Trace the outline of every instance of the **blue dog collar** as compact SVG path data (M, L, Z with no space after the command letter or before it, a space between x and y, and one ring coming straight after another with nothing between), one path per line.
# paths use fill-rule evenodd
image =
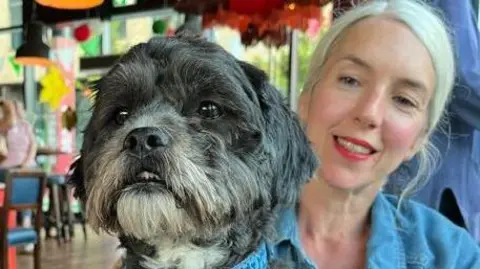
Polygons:
M267 269L268 267L268 256L267 247L265 243L266 242L262 242L260 246L258 247L256 251L251 254L245 259L240 263L234 266L232 269ZM126 265L123 265L122 269L126 269Z
M268 267L268 255L267 246L264 241L259 247L258 247L256 251L252 253L245 259L240 263L234 266L232 269L267 269Z

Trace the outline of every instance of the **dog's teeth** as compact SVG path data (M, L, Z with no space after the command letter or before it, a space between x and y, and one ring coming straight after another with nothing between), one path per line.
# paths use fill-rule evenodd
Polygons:
M139 176L136 177L148 180L151 179L158 179L160 178L156 175L152 173L145 171L144 171L137 175Z
M143 171L145 172L142 172L137 176L143 178L148 178L150 174L149 172Z

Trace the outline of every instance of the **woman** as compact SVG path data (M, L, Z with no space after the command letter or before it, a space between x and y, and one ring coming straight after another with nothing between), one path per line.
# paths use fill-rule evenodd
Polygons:
M0 123L0 129L2 133L6 138L8 151L5 159L0 164L0 181L5 181L5 169L18 168L25 169L32 168L36 166L35 160L36 156L37 146L33 130L30 124L25 118L25 112L21 103L15 100L0 100L0 106L4 115ZM31 227L32 212L29 209L22 211L22 227ZM24 246L23 251L29 253L33 252L34 244L28 244Z
M8 144L7 135L8 131L12 126L16 119L15 108L13 103L9 101L5 100L0 100L0 132L1 144L0 163L6 160L8 156Z
M468 234L435 212L419 204L385 195L380 191L390 175L404 162L416 155L422 160L417 182L431 169L428 164L430 133L440 121L454 82L454 57L445 26L428 6L412 0L372 1L354 8L337 19L320 42L311 60L309 75L300 99L299 114L306 124L306 130L321 163L316 178L306 185L301 195L297 211L284 213L279 229L283 239L276 247L274 256L289 256L296 261L295 268L457 268L480 268L480 250Z
M6 159L0 163L0 169L17 168L30 168L35 166L36 164L35 160L37 147L35 138L32 127L25 118L25 113L22 104L18 101L2 100L3 111L8 111L8 112L2 122L5 122L4 126L0 126L4 135L6 135L8 152Z

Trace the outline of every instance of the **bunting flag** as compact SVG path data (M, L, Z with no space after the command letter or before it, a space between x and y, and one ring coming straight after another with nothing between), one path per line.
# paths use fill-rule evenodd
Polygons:
M80 43L80 47L82 50L86 55L87 56L99 56L101 53L101 37L100 35L96 35L89 39L88 41Z
M14 72L17 76L21 74L22 70L23 70L22 65L18 64L15 59L15 55L10 55L9 57L8 55L8 60Z

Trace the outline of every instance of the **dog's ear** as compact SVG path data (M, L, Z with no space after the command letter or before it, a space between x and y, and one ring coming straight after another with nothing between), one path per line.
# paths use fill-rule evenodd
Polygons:
M266 130L264 139L267 139L268 146L273 148L273 153L274 159L272 165L274 176L272 187L273 201L275 203L290 205L297 202L299 192L304 184L313 176L318 164L316 157L309 141L296 114L290 110L280 92L269 83L266 74L262 71L254 66L244 62L239 62L244 72L248 78L257 96L263 116Z
M179 26L175 32L175 36L194 36L201 37L202 35L202 29L201 16L200 16L193 14L186 14L185 16L185 20L183 24Z
M193 31L187 28L185 29L178 29L176 33L175 34L175 38L180 39L185 41L194 42L203 41L201 42L207 41L205 37L200 33Z
M71 165L68 174L68 184L72 185L74 188L74 196L82 201L85 201L86 197L86 191L84 183L83 164L83 160L81 154Z
M203 39L202 34L200 33L195 32L187 28L182 28L184 29L179 28L175 33L175 37L179 38L194 39Z

